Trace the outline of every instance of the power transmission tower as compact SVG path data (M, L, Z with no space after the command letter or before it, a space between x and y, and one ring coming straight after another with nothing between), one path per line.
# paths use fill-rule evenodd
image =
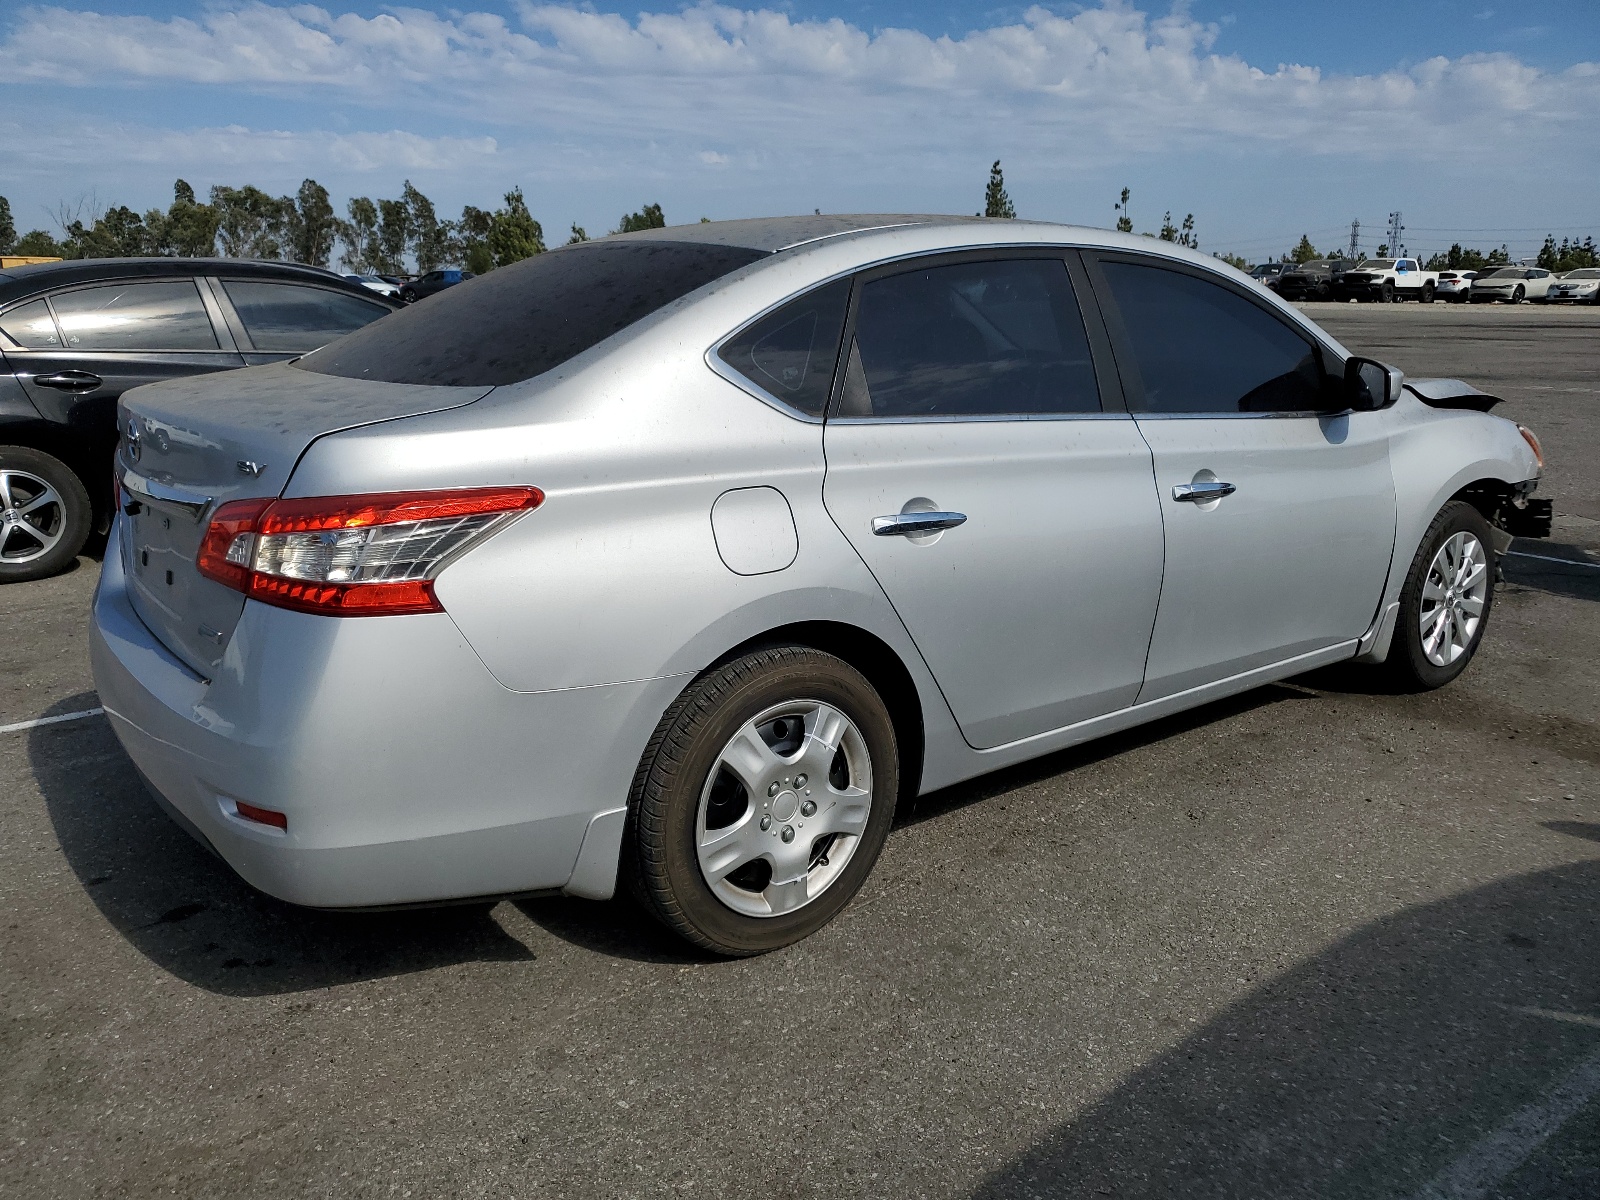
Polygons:
M1404 229L1401 212L1396 211L1389 214L1389 227L1388 231L1389 243L1389 251L1392 256L1398 257L1404 254L1404 250L1401 244L1401 239Z
M1352 220L1348 253L1349 260L1360 261L1360 223L1358 219Z

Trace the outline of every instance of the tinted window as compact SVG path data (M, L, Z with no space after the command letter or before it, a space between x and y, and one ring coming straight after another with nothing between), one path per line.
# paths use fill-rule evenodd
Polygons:
M214 350L220 348L209 316L193 281L131 283L93 287L55 294L50 301L68 347L85 351Z
M793 301L746 328L722 346L718 353L722 360L760 388L802 412L821 417L829 398L850 291L850 280L842 280L813 291Z
M1317 410L1332 403L1315 346L1271 314L1227 288L1190 275L1158 267L1109 262L1103 266L1124 325L1143 391L1142 412L1253 412Z
M0 330L23 348L32 349L56 348L61 345L55 322L45 301L41 299L13 308L0 317Z
M470 386L504 385L546 372L675 300L767 254L750 248L652 240L607 240L566 247L538 255L437 293L427 304L408 308L298 363L301 368L332 375L407 383Z
M1083 323L1064 262L1055 260L1006 260L937 267L875 280L863 285L841 416L1006 415L1089 412L1101 410Z
M390 313L389 307L343 293L286 283L227 280L223 285L255 347L259 351L308 352Z

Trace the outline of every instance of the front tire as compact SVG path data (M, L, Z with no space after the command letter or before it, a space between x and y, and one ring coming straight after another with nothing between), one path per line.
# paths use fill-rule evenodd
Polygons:
M1519 304L1524 301L1526 294L1525 288L1520 284L1515 287L1510 301L1514 304Z
M1395 301L1395 289L1393 284L1386 281L1381 286L1379 298L1379 303L1391 303Z
M1478 650L1492 608L1495 570L1490 527L1480 512L1467 502L1454 501L1443 507L1424 535L1401 592L1399 612L1387 662L1398 684L1407 691L1430 690L1444 686L1463 672Z
M700 948L728 956L752 956L797 942L824 926L846 906L878 859L892 822L900 779L894 725L882 700L865 676L836 656L799 645L758 650L710 670L690 685L664 716L641 759L630 798L624 869L637 899L666 926Z
M66 464L50 455L28 447L0 446L0 584L45 578L61 572L75 559L91 531L93 516L90 499L82 481Z

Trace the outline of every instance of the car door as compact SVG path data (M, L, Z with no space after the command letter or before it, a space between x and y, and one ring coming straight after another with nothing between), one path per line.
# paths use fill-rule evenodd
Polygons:
M1202 270L1141 256L1103 254L1093 266L1128 403L1151 450L1165 529L1165 567L1160 601L1140 701L1153 700L1359 639L1375 619L1395 542L1396 501L1382 414L1330 411L1342 402L1341 365L1306 332L1247 293Z
M236 334L247 362L257 364L284 360L308 353L393 311L391 306L340 290L284 281L222 277L215 282L235 319Z
M1527 298L1532 299L1547 299L1550 289L1555 280L1552 272L1542 269L1530 269L1527 273Z
M123 392L143 383L240 367L244 363L219 325L193 277L96 283L59 290L27 304L34 344L6 356L33 402L47 419L80 429L97 441L114 435L116 400ZM45 331L53 323L58 333L51 345Z
M1075 255L1043 250L949 256L893 266L862 276L853 299L844 370L824 431L826 508L881 584L932 671L969 743L986 749L1126 707L1138 693L1159 590L1163 542L1148 449L1122 406L1103 333L1091 308L1087 323L1077 295L1087 286ZM1101 345L1098 369L1090 337Z

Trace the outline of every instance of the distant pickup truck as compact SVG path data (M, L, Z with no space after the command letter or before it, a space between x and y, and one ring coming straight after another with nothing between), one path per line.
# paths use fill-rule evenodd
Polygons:
M1422 270L1416 259L1403 258L1399 259L1366 259L1342 274L1334 284L1335 295L1342 299L1371 300L1387 303L1405 299L1416 299L1423 303L1433 303L1439 280L1438 272Z

